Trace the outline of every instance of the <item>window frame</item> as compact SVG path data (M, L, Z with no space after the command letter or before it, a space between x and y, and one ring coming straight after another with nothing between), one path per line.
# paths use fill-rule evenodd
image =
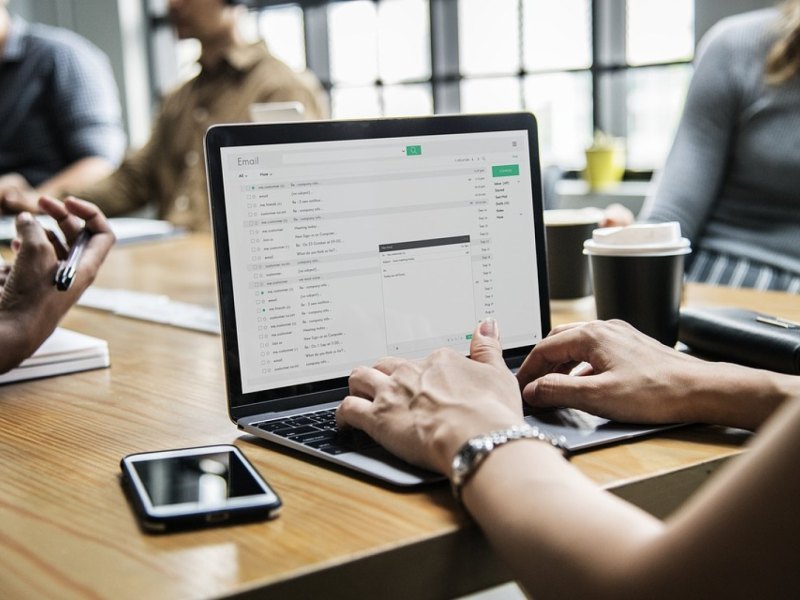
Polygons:
M664 68L679 65L691 65L694 58L632 65L627 63L626 50L627 0L590 0L591 62L588 68L528 70L521 59L521 69L511 76L517 78L524 107L524 80L526 76L554 73L589 73L592 86L592 126L614 136L626 138L628 133L626 73L641 69ZM459 61L459 0L429 0L431 76L424 79L404 81L395 85L426 84L431 87L433 114L458 113L461 107L461 82L468 78L461 73ZM306 62L307 68L315 74L328 94L336 85L331 81L327 5L354 0L250 0L247 5L252 12L287 5L298 5L303 11ZM155 95L163 93L175 82L176 70L162 59L168 52L163 33L164 28L169 26L165 14L157 14L154 0L143 0L149 18L151 79ZM653 170L644 170L640 172L626 172L626 179L648 179ZM381 107L383 111L382 81L378 79L371 84L378 89ZM517 0L517 11L523 15L523 0ZM524 41L521 37L519 50L522 55ZM368 0L378 4L383 0ZM492 78L491 74L480 79Z

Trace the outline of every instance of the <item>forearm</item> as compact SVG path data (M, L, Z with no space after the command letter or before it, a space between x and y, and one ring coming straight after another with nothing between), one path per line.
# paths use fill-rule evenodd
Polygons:
M728 363L712 363L699 361L694 368L685 370L681 375L682 380L674 383L679 386L684 386L685 392L684 407L685 413L682 421L714 424L755 430L787 400L795 394L800 381L797 377Z
M90 185L106 176L114 170L113 165L104 158L95 156L81 159L75 162L35 188L36 193L40 195L47 195L59 197L68 191L79 189Z
M463 497L466 507L483 529L494 548L511 567L517 580L537 598L621 597L636 557L641 550L661 534L664 525L658 520L602 490L563 460L558 452L537 441L519 441L507 445L493 452L464 488Z
M799 520L788 518L796 509L800 490L795 468L800 453L800 402L787 402L766 425L747 453L724 468L664 524L604 491L566 464L553 449L534 441L508 443L491 454L462 490L465 504L516 578L536 598L651 598L700 597L748 598L759 597L795 597L800 586L796 566ZM800 401L800 389L793 396Z
M153 179L159 155L153 152L152 140L147 146L126 158L120 166L109 176L87 187L75 191L74 195L90 201L99 206L107 216L120 216L148 205L148 203L157 201L160 196L160 189Z

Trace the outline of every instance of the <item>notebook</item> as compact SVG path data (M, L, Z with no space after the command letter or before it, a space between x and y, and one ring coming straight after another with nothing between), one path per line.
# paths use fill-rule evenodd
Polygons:
M59 327L51 334L33 355L21 363L18 367L0 375L0 384L9 383L107 367L110 365L110 361L107 341Z
M468 354L471 333L479 320L492 315L500 322L504 359L514 369L550 329L536 122L530 113L459 115L411 118L213 126L206 134L206 158L216 263L229 414L240 429L267 440L400 486L414 485L442 478L397 460L360 432L336 432L332 412L347 392L347 376L356 365L370 365L386 354L417 359L444 345ZM578 411L558 411L528 418L531 423L551 427L574 449L652 431L618 426Z

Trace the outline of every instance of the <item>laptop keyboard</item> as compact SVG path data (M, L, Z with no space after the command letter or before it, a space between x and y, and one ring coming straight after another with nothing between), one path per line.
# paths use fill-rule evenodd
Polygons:
M340 454L345 452L358 451L378 446L376 442L361 430L349 429L341 431L337 429L335 419L335 408L320 411L272 420L254 424L255 427L332 455Z

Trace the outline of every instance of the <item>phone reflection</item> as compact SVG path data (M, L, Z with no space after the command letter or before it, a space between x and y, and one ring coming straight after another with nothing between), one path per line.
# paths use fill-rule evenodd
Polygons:
M159 460L136 462L135 468L148 493L151 503L156 506L191 503L203 506L210 506L222 504L231 497L242 495L233 484L237 479L237 469L231 467L238 464L235 460L231 462L231 453L226 452L207 455L164 458Z

